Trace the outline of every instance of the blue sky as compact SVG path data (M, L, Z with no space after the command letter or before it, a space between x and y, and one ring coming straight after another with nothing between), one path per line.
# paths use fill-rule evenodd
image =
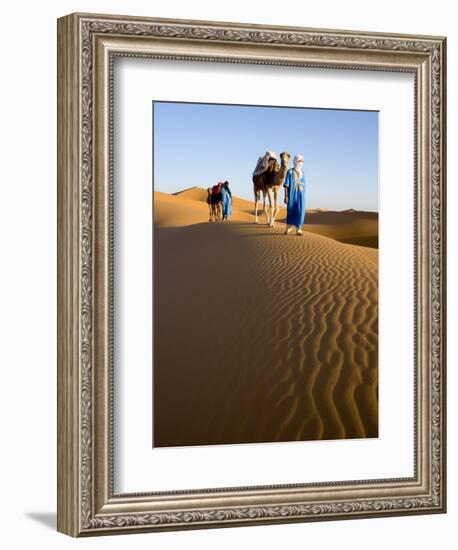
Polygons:
M268 107L189 103L153 102L154 149L154 190L171 193L194 186L206 188L221 180L229 180L233 194L253 200L252 174L258 158L269 149L279 154L286 150L293 156L299 153L304 156L304 170L307 188L307 208L323 208L334 210L356 209L378 211L378 112L280 107Z

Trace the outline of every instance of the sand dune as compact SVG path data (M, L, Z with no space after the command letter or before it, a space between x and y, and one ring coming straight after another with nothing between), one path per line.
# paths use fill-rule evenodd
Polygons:
M372 437L378 436L378 407L377 250L343 243L308 231L301 237L283 235L283 224L274 229L254 225L252 215L235 203L233 222L209 223L207 205L186 191L176 197L155 193L154 267L155 275L154 316L154 437L156 446L167 446ZM316 226L330 226L329 218Z
M316 210L307 213L306 223L307 231L332 238L341 242L371 247L378 248L378 214L374 212L368 212L352 210L348 210L339 212L333 211L322 211Z
M173 194L173 196L180 198L185 199L193 200L206 203L207 199L207 190L203 188L197 187L192 187ZM254 205L253 201L249 201L235 196L233 198L233 207L235 210L251 214L254 214Z
M205 201L188 198L186 194L173 195L157 192L154 193L154 223L156 227L174 227L190 225L209 221L209 209L206 200L206 190L205 192ZM247 213L239 210L234 207L233 212L233 218L242 221L253 222L254 217Z
M203 188L197 187L192 187L175 193L172 195L174 196L191 200L195 200L203 202L206 202L207 198L207 190Z
M378 213L359 211L352 209L341 211L333 211L317 208L307 210L304 229L305 231L328 237L344 243L374 248L378 248ZM171 195L159 193L163 198L168 197L195 201L194 207L200 211L199 221L184 221L189 218L195 219L190 212L183 211L184 217L180 218L178 225L185 225L189 223L196 223L207 220L202 209L202 203L206 206L207 192L205 188L193 187ZM254 202L234 196L233 203L234 210L233 221L245 221L254 220ZM278 223L284 223L286 219L286 208L282 206L277 217ZM260 221L264 222L265 218L261 209L258 213ZM169 211L164 219L170 220ZM171 222L167 220L166 225L171 226ZM190 203L185 208L189 209Z

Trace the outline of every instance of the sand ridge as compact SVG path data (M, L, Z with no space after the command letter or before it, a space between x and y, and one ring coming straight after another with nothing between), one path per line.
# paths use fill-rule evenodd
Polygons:
M378 249L378 214L374 212L356 211L358 210L331 211L323 209L308 209L306 214L304 230L308 232L328 237L344 243L374 248ZM161 201L161 208L157 212L155 224L162 227L167 227L186 225L208 221L207 190L199 187L193 187L171 195L164 193L154 192L155 200ZM232 221L254 221L254 202L234 196L233 201L233 212ZM277 218L278 223L284 223L286 218L286 207L281 206ZM259 217L261 224L265 221L264 214L260 210Z

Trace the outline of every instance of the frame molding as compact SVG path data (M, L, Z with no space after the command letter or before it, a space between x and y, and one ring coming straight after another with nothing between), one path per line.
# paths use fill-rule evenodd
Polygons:
M74 14L58 19L58 516L58 531L74 536L337 519L446 512L445 443L445 91L446 40L442 37L400 35L243 24L84 14ZM415 476L411 478L219 489L162 493L118 494L113 493L112 410L113 363L112 340L113 271L112 166L112 69L115 56L123 56L349 69L412 72L416 80L415 226L416 278L416 341Z

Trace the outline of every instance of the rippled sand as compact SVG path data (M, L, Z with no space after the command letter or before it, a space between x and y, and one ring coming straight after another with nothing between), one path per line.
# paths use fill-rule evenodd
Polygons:
M156 226L154 244L155 288L154 297L154 446L170 446L374 437L378 437L378 403L377 250L342 243L324 236L305 232L303 237L282 235L284 227L255 226L247 211L234 212L235 221L215 224L197 222L203 214L207 219L208 207L198 199L155 195ZM177 201L190 201L181 208L177 207Z

